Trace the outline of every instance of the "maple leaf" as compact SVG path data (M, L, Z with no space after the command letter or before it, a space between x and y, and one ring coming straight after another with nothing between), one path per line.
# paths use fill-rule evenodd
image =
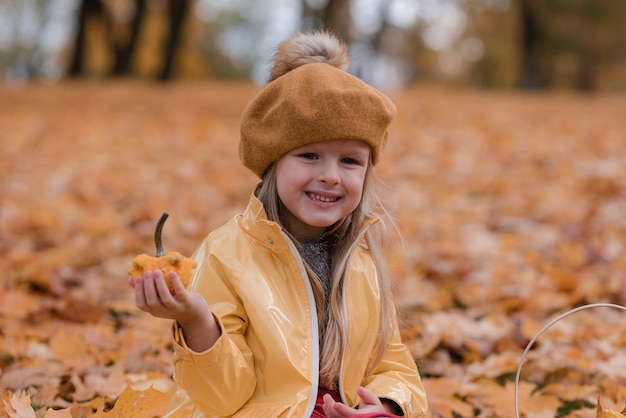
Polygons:
M596 418L623 418L626 413L626 407L619 412L614 411L609 409L605 410L602 408L600 397L598 397L596 413Z
M74 418L73 416L70 408L65 408L67 409L58 409L60 410L48 409L45 413L45 414L43 418Z
M428 397L428 403L431 413L437 416L449 417L458 416L472 416L473 412L473 406L465 401L463 399L467 393L468 387L455 380L446 378L427 378L422 381Z
M244 208L257 179L239 163L236 144L240 113L258 87L245 84L172 84L165 95L160 87L129 82L98 85L76 82L51 86L31 85L18 89L0 87L0 131L3 135L0 150L0 268L6 275L0 290L0 417L5 418L15 391L27 414L31 412L22 393L30 394L38 418L45 414L88 416L131 406L158 390L168 397L168 385L138 386L138 381L148 382L147 369L171 377L173 357L169 327L161 320L138 312L125 279L125 266L152 242L153 221L164 209L177 213L168 241L183 253L190 253L206 234ZM395 94L399 117L377 171L394 190L389 195L406 246L406 262L390 256L392 267L402 272L397 281L399 307L405 321L402 335L425 374L424 383L434 409L445 416L511 417L511 385L502 383L514 369L522 349L552 314L592 301L626 302L626 234L623 217L626 195L623 166L626 156L626 101L619 97L443 91L415 87ZM595 311L560 324L536 342L524 371L520 403L526 417L554 416L554 406L583 405L569 413L568 418L587 418L595 414L594 399L601 392L603 412L619 411L625 397L626 322L621 314ZM85 101L86 94L99 100Z
M166 393L151 386L147 389L137 390L129 383L117 400L112 410L108 412L99 411L92 417L97 418L125 418L129 417L138 418L152 418L159 415L161 410L167 406L177 390L172 384Z
M31 404L30 396L23 392L19 394L13 393L7 400L4 396L3 402L6 415L10 418L35 418L36 416Z
M479 389L476 393L469 398L472 403L481 409L487 408L493 412L496 417L514 417L514 405L512 401L514 398L514 382L507 382L503 387L492 380L482 379L475 383ZM526 414L548 414L552 416L556 416L556 412L561 403L555 396L549 395L545 395L540 392L535 392L536 386L526 382L522 382L519 387L519 402L520 410Z

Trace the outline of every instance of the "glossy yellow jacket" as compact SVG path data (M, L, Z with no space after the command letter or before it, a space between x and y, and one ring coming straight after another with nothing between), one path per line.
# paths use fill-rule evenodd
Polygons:
M274 222L268 221L261 202L253 196L246 211L211 233L199 246L194 256L199 264L189 289L199 292L206 299L222 330L222 334L214 346L204 352L195 352L188 348L180 329L174 326L174 378L183 390L166 417L189 416L282 417L310 417L317 396L319 351L316 308L312 292L302 261L293 244ZM381 398L391 399L401 406L405 416L418 417L426 414L427 406L425 394L415 363L406 346L401 342L396 322L392 340L381 362L371 375L365 373L375 345L379 320L379 294L376 271L371 257L363 242L355 243L345 284L345 304L349 342L344 354L339 389L344 402L351 407L358 405L357 386L364 386Z

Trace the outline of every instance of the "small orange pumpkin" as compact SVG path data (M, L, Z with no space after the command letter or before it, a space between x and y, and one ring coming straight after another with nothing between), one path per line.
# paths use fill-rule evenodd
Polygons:
M170 291L174 291L169 278L169 271L175 271L185 288L190 284L193 271L197 265L196 261L190 258L184 256L180 253L175 251L165 253L163 249L161 236L164 223L168 217L168 213L164 212L158 221L156 227L154 237L156 248L156 257L145 254L141 254L135 257L132 262L132 267L128 270L128 274L132 277L134 281L143 276L145 272L160 270L162 271Z

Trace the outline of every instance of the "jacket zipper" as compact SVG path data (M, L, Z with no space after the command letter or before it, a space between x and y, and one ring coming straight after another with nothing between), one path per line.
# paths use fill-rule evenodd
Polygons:
M347 405L342 385L342 378L344 370L345 359L346 351L346 347L343 348L342 358L338 384L338 390L342 403ZM352 256L356 247L372 224L367 223L363 228L353 243L350 249L349 255L346 262L346 272ZM343 301L343 305L345 328L347 332L349 324L348 321L348 312L346 300L345 295L345 288L346 282L344 279L343 288L344 296Z
M317 397L319 382L319 334L316 304L311 286L303 262L302 258L291 240L282 230L281 232L297 262L301 277L304 283L309 303L309 309L312 321L311 327L313 343L311 368L312 370L312 382L309 402L304 417L310 417L314 410ZM347 263L348 265L356 247L372 224L367 223L361 231L354 241L350 249ZM340 371L340 378L338 384L338 390L342 403L347 404L343 392L341 378L345 361L345 347L342 356L342 363ZM346 330L348 328L347 311L347 305L344 297L343 306ZM345 280L343 285L345 290Z
M282 234L297 262L301 277L304 283L309 303L309 311L311 319L312 340L312 354L311 358L312 382L309 402L304 417L310 417L314 410L317 397L319 382L319 335L317 313L316 305L312 289L302 258L290 238L285 233L281 231Z

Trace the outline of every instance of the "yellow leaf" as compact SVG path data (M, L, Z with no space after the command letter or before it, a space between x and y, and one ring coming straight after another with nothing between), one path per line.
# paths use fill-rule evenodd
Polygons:
M462 400L468 390L456 380L445 378L427 378L422 381L428 395L428 401L430 410L442 416L450 417L456 414L462 416L470 416L474 413L472 405Z
M528 340L530 340L542 329L543 325L536 321L532 319L528 318L522 318L521 325L521 330L522 336Z
M52 338L49 343L51 352L53 353L56 359L63 360L85 357L88 354L89 348L82 336L77 333L70 334L63 331L61 331Z
M152 418L159 415L162 410L168 405L170 400L174 395L176 391L175 387L172 383L166 393L156 389L152 386L144 390L135 390L132 384L128 384L125 389L116 402L114 408L108 412L98 412L93 418L125 418L129 417L138 418Z
M35 412L31 405L30 396L23 392L18 396L17 394L13 393L8 400L3 400L5 411L9 418L36 418Z
M45 412L44 418L73 418L71 412L70 408L66 408L66 409L57 410L49 409Z
M623 412L617 412L613 410L610 409L604 410L601 404L601 400L599 395L598 400L598 402L596 410L596 417L599 418L624 418L624 412L626 412L626 407L621 411Z

